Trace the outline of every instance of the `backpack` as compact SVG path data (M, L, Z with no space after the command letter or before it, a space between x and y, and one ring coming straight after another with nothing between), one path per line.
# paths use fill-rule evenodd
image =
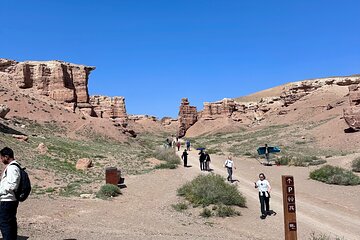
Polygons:
M21 202L25 201L30 194L31 190L31 183L28 174L25 170L27 168L22 168L19 164L15 163L13 163L9 165L14 165L18 167L20 170L20 182L18 187L17 190L14 191L16 199L20 202Z

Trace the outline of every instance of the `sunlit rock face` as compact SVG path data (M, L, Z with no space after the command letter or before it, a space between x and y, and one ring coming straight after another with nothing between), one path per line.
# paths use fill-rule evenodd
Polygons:
M188 128L189 129L197 120L198 116L196 107L192 106L189 105L189 102L187 98L183 98L181 102L181 103L179 111L179 127L177 135L180 137L184 136Z

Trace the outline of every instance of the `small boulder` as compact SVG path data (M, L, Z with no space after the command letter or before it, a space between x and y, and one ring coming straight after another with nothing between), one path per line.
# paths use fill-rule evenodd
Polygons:
M334 108L331 104L329 104L326 106L326 110L330 110Z
M13 136L12 134L12 137L20 141L27 141L28 140L28 136L24 135L18 135L14 134Z
M87 158L81 158L83 159L79 159L76 164L76 169L81 170L85 170L91 167L92 165L92 160L91 160Z
M40 143L37 148L38 152L41 154L46 154L48 150L48 149L44 143Z
M0 105L0 118L5 118L6 114L10 111L10 109L7 105L1 104Z

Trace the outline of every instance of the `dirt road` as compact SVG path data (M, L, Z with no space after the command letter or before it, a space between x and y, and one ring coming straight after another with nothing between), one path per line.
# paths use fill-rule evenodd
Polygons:
M128 187L122 190L124 194L109 201L94 199L64 198L58 197L32 196L25 202L20 205L18 213L19 233L24 239L103 239L211 239L277 240L283 239L282 197L280 185L280 175L285 174L293 175L295 179L296 197L298 221L298 239L308 239L312 231L340 236L348 240L360 239L360 213L358 208L360 187L331 186L308 179L309 168L281 167L264 167L254 160L235 158L236 169L234 175L239 182L234 183L247 198L247 208L241 209L242 216L227 218L214 218L205 219L199 216L200 210L191 208L183 212L177 212L170 206L183 200L176 196L176 190L186 182L201 174L210 174L206 172L200 172L197 151L191 151L189 157L190 168L184 168L180 166L175 170L160 170L142 175L126 176L125 182ZM258 172L264 172L271 183L273 188L271 202L271 208L277 212L277 216L271 216L264 220L259 219L260 213L257 192L253 187L253 183L257 178ZM222 167L225 157L213 155L211 166L215 173L226 176L226 170Z
M234 179L240 180L237 184L239 189L247 198L249 208L256 207L256 218L260 215L258 199L253 182L257 180L257 175L261 172L265 173L272 185L271 200L271 207L279 214L275 217L270 217L274 228L276 229L276 233L271 233L276 236L267 239L279 239L283 238L283 205L281 183L281 175L294 175L295 180L296 196L297 217L299 236L303 239L312 231L325 233L330 235L343 237L346 239L359 239L360 233L360 213L358 205L359 201L357 196L360 194L360 187L334 186L328 185L308 179L310 168L275 166L264 166L258 163L255 159L238 158L234 160L237 168L234 172ZM211 167L216 173L227 176L226 170L223 166L226 157L213 156ZM199 165L197 155L193 152L190 156L190 162L195 165Z

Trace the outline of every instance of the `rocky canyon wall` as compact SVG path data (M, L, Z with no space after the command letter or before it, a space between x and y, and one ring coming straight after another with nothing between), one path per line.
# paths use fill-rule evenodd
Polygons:
M187 129L197 121L207 121L219 118L229 118L235 121L247 124L255 124L260 122L266 118L267 114L274 114L283 115L288 113L286 107L306 96L325 86L333 85L349 87L349 91L350 107L344 109L344 118L350 127L360 131L360 76L354 75L355 76L341 77L334 77L300 81L285 85L280 96L266 97L257 102L238 102L232 99L225 99L215 102L205 102L203 110L196 114L193 109L191 114L188 107L189 103L187 99L183 99L180 108L179 117L180 123L179 132L179 136L185 135Z
M189 129L197 120L198 116L196 107L192 106L189 105L189 102L187 98L183 98L181 102L180 108L178 116L179 116L179 127L177 135L179 137L183 137L185 134L187 129Z

